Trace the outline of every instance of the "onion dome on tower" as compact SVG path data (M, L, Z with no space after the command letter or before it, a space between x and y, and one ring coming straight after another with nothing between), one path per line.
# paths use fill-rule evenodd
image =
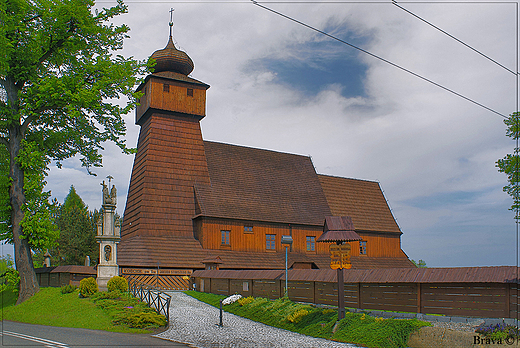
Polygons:
M170 31L169 39L168 43L164 49L155 51L150 58L154 59L157 63L154 67L154 73L169 72L179 73L183 75L187 76L194 70L194 64L190 57L184 52L177 49L174 44L172 39L173 19L173 8L170 11L171 18L169 23Z
M173 42L172 36L170 34L169 40L167 46L163 49L155 51L150 57L155 60L156 64L154 67L154 73L166 71L179 73L187 76L192 72L194 68L194 64L190 57L184 52L177 49Z

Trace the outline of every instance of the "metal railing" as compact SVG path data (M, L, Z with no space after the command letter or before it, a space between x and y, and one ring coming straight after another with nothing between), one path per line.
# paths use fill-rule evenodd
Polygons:
M129 286L129 291L134 297L138 298L143 302L148 303L150 307L155 309L158 314L163 314L166 318L166 322L168 326L169 322L169 313L171 298L171 296L157 289L153 286L142 282L129 275L127 278Z

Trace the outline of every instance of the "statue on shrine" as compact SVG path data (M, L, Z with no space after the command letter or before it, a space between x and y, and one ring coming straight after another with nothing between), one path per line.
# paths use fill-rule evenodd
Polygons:
M119 275L119 269L117 263L117 245L120 240L120 223L116 216L115 212L117 200L117 191L115 186L110 184L113 177L107 175L108 181L108 186L104 181L100 184L102 187L102 208L100 209L101 215L96 223L97 231L96 239L99 244L99 263L97 269L97 282L100 289L106 289L107 283L110 278Z

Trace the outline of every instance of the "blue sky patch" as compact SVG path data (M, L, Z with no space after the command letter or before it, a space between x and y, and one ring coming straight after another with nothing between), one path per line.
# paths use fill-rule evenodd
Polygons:
M341 94L345 97L365 97L364 81L367 68L358 57L361 52L324 36L317 36L315 41L303 43L295 43L288 45L280 52L275 55L270 56L250 62L249 68L266 70L277 74L274 82L286 85L301 92L307 96L313 96L326 89L332 84L341 86ZM368 37L354 37L348 32L343 35L334 33L336 37L359 47L368 41ZM330 28L325 32L334 32L334 28Z

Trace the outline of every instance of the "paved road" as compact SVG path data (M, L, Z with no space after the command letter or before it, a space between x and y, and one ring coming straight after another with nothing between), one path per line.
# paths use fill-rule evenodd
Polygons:
M15 347L19 348L28 347L48 347L52 348L85 347L93 348L96 347L166 347L185 348L189 347L188 345L161 339L152 336L148 334L131 334L117 333L95 330L71 328L54 327L13 322L9 321L2 321L1 342L1 347Z

